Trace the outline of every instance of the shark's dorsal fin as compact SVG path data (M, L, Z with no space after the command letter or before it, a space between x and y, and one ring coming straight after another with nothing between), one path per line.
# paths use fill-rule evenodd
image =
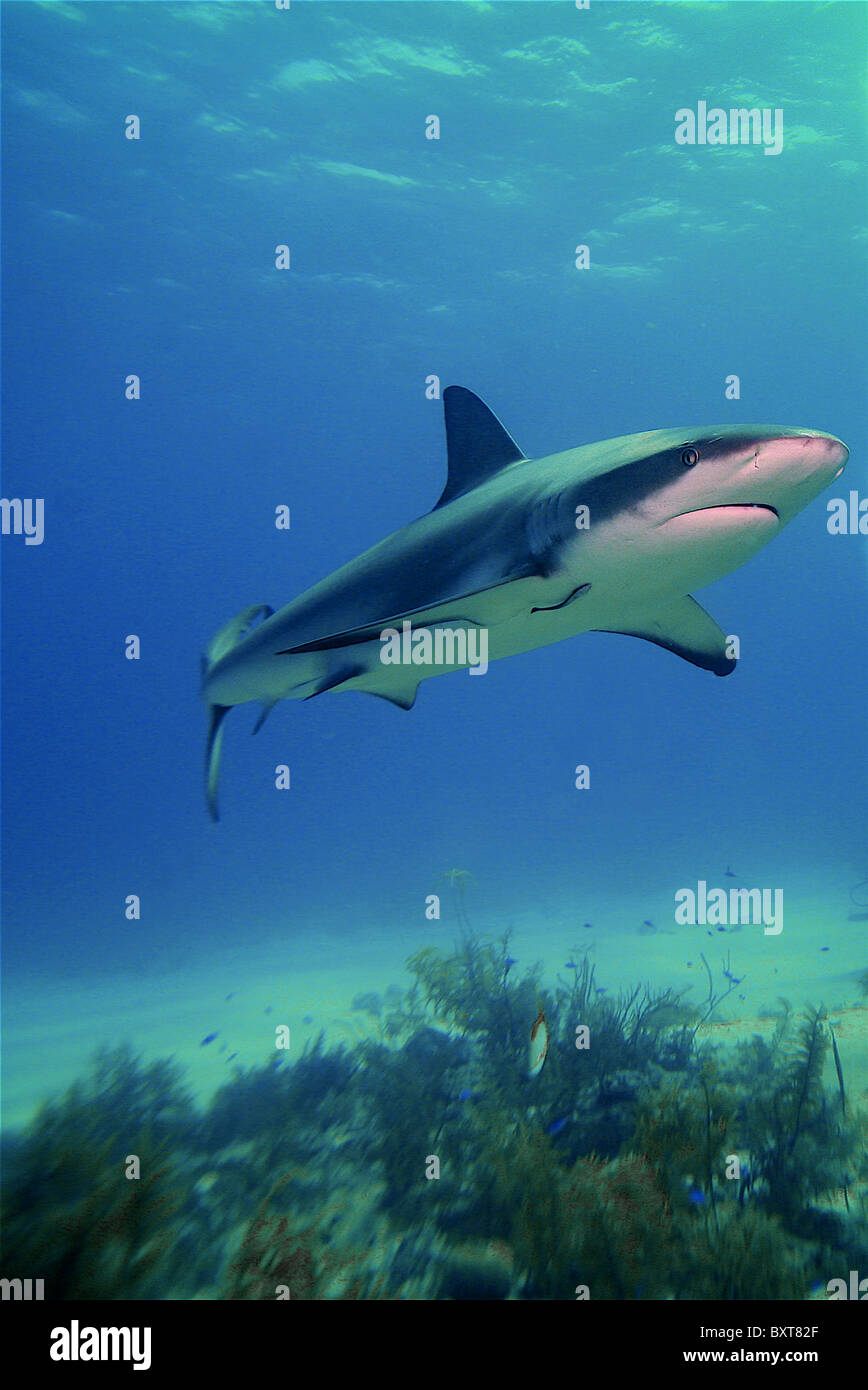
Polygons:
M493 413L478 396L466 388L452 385L446 388L443 394L447 443L448 474L446 486L434 509L441 507L486 481L503 467L526 458Z

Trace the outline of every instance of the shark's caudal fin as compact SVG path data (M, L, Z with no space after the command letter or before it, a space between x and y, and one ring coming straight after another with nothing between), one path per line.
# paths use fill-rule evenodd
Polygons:
M470 491L507 465L525 460L525 456L489 408L472 392L462 386L448 386L443 395L447 441L448 473L447 482L434 510Z
M222 749L223 721L231 706L209 705L209 725L206 746L206 800L211 819L215 822L219 820L217 793L220 760Z
M202 677L204 682L213 666L238 644L258 617L269 618L274 611L268 604L249 605L220 629L211 641L202 660ZM206 798L209 812L213 821L219 820L217 792L223 733L223 722L230 706L209 703L208 710L209 721L206 745L205 772L206 776ZM260 727L268 712L268 705L255 728Z

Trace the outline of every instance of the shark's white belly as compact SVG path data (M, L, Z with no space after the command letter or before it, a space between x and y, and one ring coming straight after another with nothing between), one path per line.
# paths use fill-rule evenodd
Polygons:
M485 630L488 662L537 649L591 631L631 631L668 603L710 583L741 565L767 543L780 527L771 513L719 508L689 514L640 531L626 522L598 527L597 534L586 533L564 552L562 567L550 577L520 579L479 596L471 605L457 605L453 621L468 617ZM407 671L384 666L373 643L354 650L368 669L345 687L384 693L407 683ZM478 662L470 661L441 664L434 661L413 667L414 679L421 681ZM479 641L473 649L478 661ZM448 627L448 616L440 619Z

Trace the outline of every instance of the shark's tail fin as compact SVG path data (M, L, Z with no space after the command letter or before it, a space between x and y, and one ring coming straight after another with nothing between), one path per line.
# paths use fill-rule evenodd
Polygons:
M241 640L258 617L270 618L274 610L269 605L257 604L244 609L214 635L201 662L203 692L207 687L207 679L215 664L228 654ZM208 702L209 721L206 748L205 768L206 776L206 800L212 820L217 821L219 817L217 791L223 732L223 721L230 707Z
M223 720L231 706L209 705L209 723L206 747L206 800L211 819L216 822L219 818L217 792L223 733Z

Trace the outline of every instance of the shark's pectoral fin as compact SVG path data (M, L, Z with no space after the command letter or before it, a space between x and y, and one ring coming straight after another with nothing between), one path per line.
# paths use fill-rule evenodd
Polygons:
M209 812L213 821L219 820L217 791L223 734L223 721L231 706L215 705L209 706L209 724L206 747L206 798Z
M718 625L696 600L689 596L684 596L639 618L636 623L615 629L609 628L599 630L638 637L661 646L688 661L719 676L729 675L735 668L737 663L727 652L727 638Z

